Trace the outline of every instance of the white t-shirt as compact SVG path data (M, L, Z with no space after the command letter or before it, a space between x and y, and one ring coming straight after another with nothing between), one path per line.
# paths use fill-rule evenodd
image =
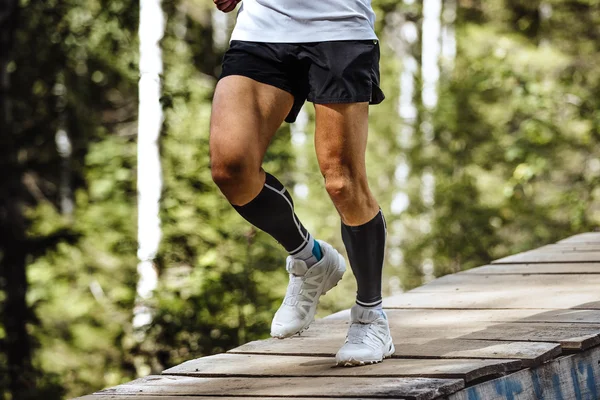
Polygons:
M280 43L288 43L317 42L343 40L366 40L377 39L374 30L375 15L371 6L371 0L243 0L238 13L236 25L232 34L231 40Z

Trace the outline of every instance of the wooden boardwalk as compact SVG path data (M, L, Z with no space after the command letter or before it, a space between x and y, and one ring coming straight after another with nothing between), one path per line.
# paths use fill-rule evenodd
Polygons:
M165 400L242 398L249 399L277 399L289 397L303 400L343 398L359 399L524 400L600 400L600 233L586 233L571 237L560 242L498 260L489 265L440 278L407 293L384 300L396 348L395 357L377 365L353 368L334 368L334 355L343 343L348 326L349 310L344 311L315 322L304 334L284 340L270 339L247 343L226 353L189 361L165 371L160 375L146 377L81 398L88 400L137 400L142 399Z

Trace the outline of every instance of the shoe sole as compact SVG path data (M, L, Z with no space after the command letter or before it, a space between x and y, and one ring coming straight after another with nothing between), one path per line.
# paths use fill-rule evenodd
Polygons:
M345 259L334 249L336 251L339 263L337 268L330 273L326 278L326 284L329 283L329 285L325 285L315 307L315 315L320 299L320 297L324 295L338 284L346 270L346 266ZM299 335L308 329L310 325L314 320L314 314L312 318L306 325L296 332L288 335L275 335L271 334L271 337L278 339L283 339L288 338L295 335Z
M384 359L389 358L394 354L395 348L393 342L388 343L388 349L385 353L381 359L373 360L360 360L352 358L336 363L336 366L343 367L355 367L360 366L371 365L381 363Z

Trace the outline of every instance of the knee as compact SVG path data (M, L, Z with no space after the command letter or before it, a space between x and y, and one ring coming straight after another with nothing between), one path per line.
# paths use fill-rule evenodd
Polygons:
M354 188L356 186L350 174L346 173L331 173L327 174L324 174L325 180L325 187L330 197L335 204L345 203L353 197Z
M225 158L221 158L211 159L211 173L213 182L224 192L229 192L233 189L242 185L246 181L251 172L251 169L243 159L237 157Z
M249 149L245 149L238 145L234 144L227 140L228 136L224 132L215 131L215 127L211 127L210 142L210 166L212 179L215 184L223 191L226 196L230 193L235 193L236 189L243 185L251 176L253 172L256 173L260 170L260 165L256 165L254 153Z

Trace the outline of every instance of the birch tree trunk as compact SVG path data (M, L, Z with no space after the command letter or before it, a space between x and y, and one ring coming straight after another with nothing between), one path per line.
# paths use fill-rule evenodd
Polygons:
M153 318L151 309L148 304L157 285L157 274L153 261L157 252L161 236L161 230L159 212L159 204L162 187L161 169L158 142L163 120L163 114L160 102L161 86L160 77L163 71L162 56L159 42L163 36L165 23L160 0L140 0L140 23L139 27L140 49L139 111L138 134L138 247L138 268L139 280L137 286L137 296L133 314L133 326L138 334L138 339L143 339L145 335L143 328L149 325Z
M396 107L396 111L399 122L396 135L396 141L400 149L408 151L414 146L414 140L418 111L415 101L418 66L418 62L414 52L419 42L418 26L404 10L408 9L414 4L414 0L403 0L405 7L399 7L394 11L387 13L384 43L391 47L401 66L398 78L398 89L399 95ZM411 170L409 158L404 154L399 154L396 161L393 185L394 191L390 206L392 215L399 216L405 212L410 206L410 200L407 185ZM389 264L396 268L401 268L404 264L404 253L401 245L405 239L405 225L400 218L396 223L391 223L388 232L388 243L395 244L388 247L386 256ZM391 296L403 293L401 277L399 275L388 278L388 289Z
M59 185L59 202L61 213L71 219L74 209L73 192L71 184L71 165L72 145L67 126L67 118L65 109L67 104L67 90L64 73L59 73L53 91L56 96L56 110L59 116L59 128L55 135L55 141L58 153L61 158L60 176Z
M433 113L438 104L438 88L440 77L440 65L442 30L441 18L442 0L423 0L422 46L421 57L421 73L423 85L421 95L421 100L424 108L421 118L421 145L425 146L434 139ZM421 230L426 233L431 230L435 192L435 177L431 168L425 168L421 175L421 201L428 210L423 213ZM425 258L421 267L424 282L430 282L434 277L434 264L432 258Z
M445 0L443 6L442 20L443 22L441 36L441 43L442 69L444 72L449 74L453 69L456 56L456 35L455 26L457 11L457 0Z
M431 111L437 106L438 100L438 86L440 75L439 63L441 50L441 20L442 0L423 0L423 16L422 39L422 79L423 83L422 96L422 101L427 110Z

